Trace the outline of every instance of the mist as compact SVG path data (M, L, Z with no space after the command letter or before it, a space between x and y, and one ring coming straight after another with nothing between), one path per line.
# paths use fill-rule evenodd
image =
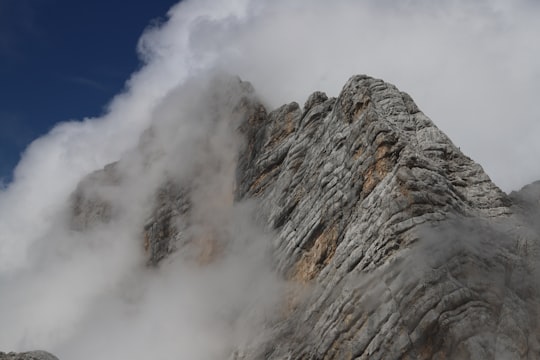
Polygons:
M303 103L309 94L317 89L336 97L349 76L360 73L382 78L410 94L419 106L467 154L482 165L493 180L507 192L540 178L540 168L534 166L539 155L540 117L535 102L540 90L539 4L534 1L482 1L448 0L436 2L416 0L397 3L389 1L248 1L184 0L169 10L165 23L147 28L139 41L137 52L145 65L127 81L123 92L112 99L103 117L62 123L27 147L14 173L13 183L0 187L0 350L46 349L63 358L164 358L221 359L222 354L233 351L234 344L253 342L253 334L264 336L264 318L279 302L281 283L273 273L269 245L272 234L250 217L254 204L235 204L229 201L234 185L234 162L241 142L235 130L236 119L228 96L238 96L229 83L215 87L223 100L211 113L207 107L209 81L217 73L235 74L252 83L261 101L270 108L292 101ZM204 267L185 256L172 256L158 268L147 269L140 231L151 211L156 190L170 179L193 186L192 234L209 227L225 236L220 240L228 250L221 260ZM84 231L73 230L70 218L70 198L84 177L118 160L123 186L93 189L104 199L112 203L115 216ZM148 150L140 151L141 136L151 128L154 135Z
M243 114L237 107L252 97L251 88L234 77L213 73L195 77L168 93L152 113L152 123L136 147L109 166L84 178L75 191L56 211L48 214L49 227L28 245L25 263L3 272L0 281L2 293L0 347L12 350L47 349L61 358L88 359L102 358L167 359L173 355L193 359L222 359L235 351L238 344L249 345L259 337L262 341L267 317L276 310L282 285L272 271L269 250L270 233L256 223L252 215L255 205L245 202L233 203L236 155L242 143L236 130L240 126ZM156 193L169 182L189 189L189 211L176 219L183 222L177 251L156 267L147 265L148 249L143 249L143 228L156 206Z

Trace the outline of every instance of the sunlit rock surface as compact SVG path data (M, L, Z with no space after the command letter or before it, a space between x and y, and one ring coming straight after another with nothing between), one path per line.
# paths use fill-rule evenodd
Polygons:
M263 342L245 340L229 358L238 359L540 359L538 283L538 183L508 196L492 183L481 167L465 155L419 109L410 96L384 81L361 75L350 78L338 98L328 98L323 92L314 92L303 106L293 102L269 112L253 96L249 84L237 82L239 96L228 97L225 117L236 116L235 130L245 138L234 157L234 186L220 188L216 202L220 207L236 201L255 199L257 220L273 233L272 242L274 268L291 286L278 312L268 321ZM188 231L195 218L192 193L196 179L177 181L173 174L152 191L154 202L141 230L140 240L150 266L156 266L171 254L180 252L198 242L197 263L203 265L219 255L224 246L215 223L204 224L202 235ZM87 177L72 197L73 229L83 232L97 222L107 223L121 208L93 193L94 186L120 190L123 183L116 163ZM208 169L231 158L212 155ZM140 151L149 156L142 139ZM202 171L202 176L211 177L216 174Z
M537 317L538 288L536 280L538 233L521 214L522 202L513 201L492 183L481 167L465 155L422 113L409 96L384 81L364 76L354 76L347 82L338 98L328 98L318 91L309 98L303 109L296 103L286 105L246 125L248 145L241 155L238 170L239 198L259 198L261 217L277 232L274 241L276 266L283 276L299 284L298 290L290 294L287 314L276 330L275 338L263 348L245 350L243 357L248 359L531 359L540 357Z

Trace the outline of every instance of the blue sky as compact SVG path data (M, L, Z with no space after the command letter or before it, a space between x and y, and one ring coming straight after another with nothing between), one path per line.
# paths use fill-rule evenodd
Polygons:
M57 122L100 115L110 99L121 90L129 75L140 66L136 51L138 38L147 26L164 18L169 8L178 1L171 0L133 1L98 0L88 1L56 0L0 0L0 178L8 182L21 153L32 140L45 133Z

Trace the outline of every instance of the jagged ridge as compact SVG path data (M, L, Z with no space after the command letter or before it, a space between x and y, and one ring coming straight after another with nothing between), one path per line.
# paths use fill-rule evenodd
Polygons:
M258 349L245 358L345 359L452 358L490 359L497 355L514 359L537 357L539 349L533 308L537 298L530 285L534 282L532 254L538 243L538 235L515 230L525 224L511 207L512 201L492 182L479 165L464 155L418 108L409 96L384 81L364 76L353 76L336 100L316 91L307 101L303 110L296 103L288 104L252 122L247 135L249 145L241 157L239 168L240 197L258 197L264 217L277 232L275 242L277 267L286 277L313 287L308 298L290 297L290 312L281 325L281 334L262 351ZM423 238L426 244L413 245Z

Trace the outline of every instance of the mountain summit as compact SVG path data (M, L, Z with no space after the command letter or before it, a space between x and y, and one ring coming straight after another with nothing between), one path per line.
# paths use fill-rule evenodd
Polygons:
M384 81L364 76L352 76L336 100L316 91L301 109L296 103L286 105L250 123L247 148L239 159L239 196L260 199L260 212L277 234L274 240L276 266L285 277L310 287L309 294L290 298L290 308L275 337L266 347L244 358L290 359L526 359L539 357L537 316L539 287L535 277L538 266L538 230L523 213L538 215L533 206L524 211L523 198L529 204L538 203L538 186L532 185L509 197L493 184L480 166L462 153L419 109L410 96Z
M68 220L70 231L80 234L130 227L128 238L135 239L147 271L174 277L175 271L216 272L212 285L226 287L209 309L208 321L219 319L219 326L228 329L226 345L218 348L210 359L517 359L540 358L538 259L540 236L537 220L540 191L537 182L509 195L500 190L477 163L469 158L421 112L409 95L381 80L358 74L349 79L337 99L320 92L313 93L302 107L294 102L269 112L247 82L220 76L179 88L157 112L158 121L144 133L136 150L82 180L70 199ZM178 123L178 107L185 118L195 119L188 128ZM15 359L14 355L0 355L0 359ZM224 340L222 332L215 339Z

